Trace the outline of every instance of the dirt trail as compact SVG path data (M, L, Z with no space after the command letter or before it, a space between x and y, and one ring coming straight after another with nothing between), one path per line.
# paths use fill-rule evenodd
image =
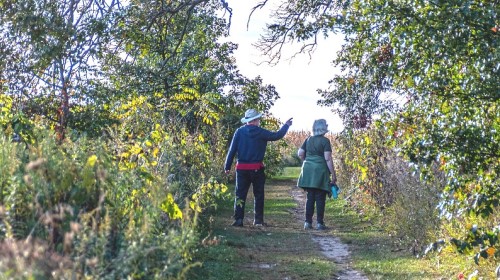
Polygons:
M312 240L318 244L321 249L321 252L328 258L335 262L339 266L340 270L338 274L332 279L341 280L368 280L368 278L358 271L351 268L351 261L349 249L347 245L341 242L339 238L333 236L329 230L321 231L311 230L310 233ZM296 219L303 222L304 218L305 192L298 188L292 188L291 194L297 203L297 207L294 212Z

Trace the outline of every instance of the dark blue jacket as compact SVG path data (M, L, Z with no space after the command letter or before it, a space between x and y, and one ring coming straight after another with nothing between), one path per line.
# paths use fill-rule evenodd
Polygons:
M268 141L275 141L284 137L290 127L286 124L284 124L279 131L275 132L270 131L255 125L245 125L237 129L232 139L225 163L225 170L230 170L235 155L237 155L237 162L242 163L258 163L263 161Z

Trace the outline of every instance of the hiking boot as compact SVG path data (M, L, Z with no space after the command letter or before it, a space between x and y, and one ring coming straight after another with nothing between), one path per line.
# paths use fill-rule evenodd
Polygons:
M236 219L232 224L232 226L242 227L243 225L243 220L241 219Z
M256 227L261 227L266 226L268 225L262 222L256 221L255 220L253 225Z
M304 224L304 228L305 230L312 229L312 224L308 222L305 222Z
M326 230L327 229L325 225L320 223L318 223L316 227L317 230Z

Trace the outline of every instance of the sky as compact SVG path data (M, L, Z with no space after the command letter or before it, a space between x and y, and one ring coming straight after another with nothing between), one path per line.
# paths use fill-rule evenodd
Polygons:
M340 48L342 39L338 36L321 39L315 52L310 56L306 54L300 54L292 59L288 59L297 49L298 45L285 47L281 62L274 66L265 64L256 65L264 60L259 51L251 44L256 43L266 24L270 22L269 13L271 6L276 4L277 0L268 0L268 8L254 11L247 29L247 21L252 7L260 1L254 0L229 0L227 1L233 12L229 40L239 45L238 50L234 53L240 73L249 78L254 78L260 75L264 84L273 84L281 97L270 110L273 115L283 122L293 117L293 124L290 130L301 131L311 131L314 119L325 119L329 125L329 130L333 132L340 132L343 128L341 119L329 108L318 106L317 101L322 97L317 93L317 89L328 89L328 82L339 70L334 68L331 62L335 54Z

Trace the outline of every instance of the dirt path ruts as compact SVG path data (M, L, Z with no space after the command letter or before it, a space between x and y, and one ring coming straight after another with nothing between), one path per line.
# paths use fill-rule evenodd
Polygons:
M351 268L351 261L349 249L347 245L341 242L339 238L332 236L331 232L328 230L323 231L311 230L310 233L312 240L318 244L321 249L321 252L328 258L335 262L340 267L339 273L332 279L341 280L369 280L362 273ZM297 203L297 207L294 212L296 219L303 222L304 220L305 192L299 188L293 188L290 193Z

